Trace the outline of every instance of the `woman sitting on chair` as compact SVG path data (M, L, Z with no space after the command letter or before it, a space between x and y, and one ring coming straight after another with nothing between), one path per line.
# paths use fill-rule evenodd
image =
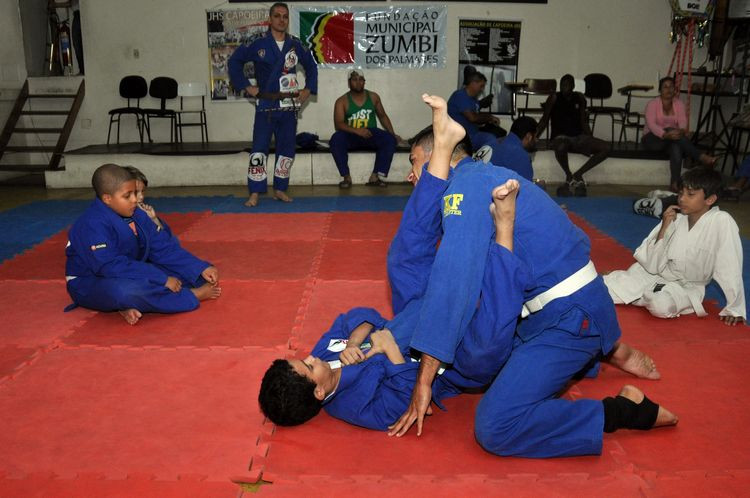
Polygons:
M652 100L647 104L645 114L645 123L642 140L642 144L646 150L657 151L668 151L670 160L670 190L676 193L681 174L683 159L687 157L706 166L711 167L715 164L716 158L707 154L699 152L689 138L685 105L675 94L675 82L673 77L664 77L659 82L659 97Z

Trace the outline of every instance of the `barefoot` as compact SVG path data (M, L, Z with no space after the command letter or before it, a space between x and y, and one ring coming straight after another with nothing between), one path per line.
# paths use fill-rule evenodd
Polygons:
M211 299L217 299L221 294L221 288L213 285L209 283L206 283L199 287L190 289L198 299L200 301Z
M422 97L423 101L432 108L432 118L434 137L435 142L441 141L447 144L452 150L464 137L466 133L465 129L448 115L447 110L447 103L442 97L433 95L423 94Z
M136 309L132 308L131 309L121 310L119 312L129 325L135 325L139 320L142 316L142 313Z
M244 204L247 207L254 207L258 205L259 199L259 194L257 193L251 193L248 199Z
M494 221L496 233L495 242L511 251L513 250L513 234L515 218L515 201L520 185L518 181L513 179L508 179L504 184L497 187L492 191L492 197L493 201L490 205L489 208Z
M274 195L274 199L284 202L288 203L293 202L293 199L287 195L285 191L275 190Z
M643 352L632 347L622 342L617 342L612 352L608 357L608 362L624 371L632 374L640 378L655 380L660 379L660 374L652 358Z
M678 417L668 410L660 405L659 406L657 417L653 427L670 426L676 425L679 421ZM625 385L618 394L619 395L629 399L639 405L643 400L645 396L641 390L631 385Z

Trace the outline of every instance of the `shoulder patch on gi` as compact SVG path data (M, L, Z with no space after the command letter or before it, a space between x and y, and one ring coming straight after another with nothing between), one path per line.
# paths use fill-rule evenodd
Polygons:
M476 161L481 161L486 164L491 162L492 152L492 147L488 145L484 145L475 152L472 157Z
M446 217L450 215L454 215L461 216L462 214L461 209L460 211L459 206L465 196L462 194L450 194L443 197L444 202L443 213L443 217Z
M104 243L100 243L100 244L91 245L90 248L93 251L97 251L95 250L106 248L108 244Z
M264 58L266 53L265 49L259 49L257 52L257 53L260 58Z

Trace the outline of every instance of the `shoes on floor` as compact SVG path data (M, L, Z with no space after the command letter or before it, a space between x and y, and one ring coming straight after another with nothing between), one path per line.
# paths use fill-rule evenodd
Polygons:
M579 180L571 179L556 189L556 193L558 197L568 197L572 196L581 197L587 197L587 188L586 184L584 180Z
M349 180L346 180L346 179L340 182L339 182L338 186L343 189L347 189L351 188L352 184L353 183Z
M377 180L373 181L367 181L366 186L386 187L387 187L388 183L384 181L379 178Z

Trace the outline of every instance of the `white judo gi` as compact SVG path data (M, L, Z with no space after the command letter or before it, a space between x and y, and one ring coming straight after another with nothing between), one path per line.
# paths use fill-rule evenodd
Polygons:
M747 318L742 274L743 254L737 224L731 216L714 206L696 222L692 229L688 229L688 219L687 215L677 214L661 240L656 240L662 223L655 227L634 253L636 261L628 270L614 271L603 277L615 304L632 304L645 307L654 315L661 318L670 318L695 312L699 317L707 314L702 305L706 285L713 279L719 284L728 302L718 315Z

